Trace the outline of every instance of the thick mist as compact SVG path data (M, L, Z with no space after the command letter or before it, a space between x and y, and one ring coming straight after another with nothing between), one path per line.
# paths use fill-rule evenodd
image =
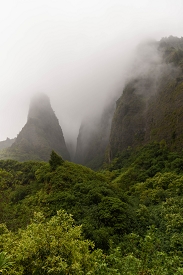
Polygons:
M181 73L181 69L175 66L171 63L165 62L165 48L162 47L163 41L147 40L139 44L135 50L133 59L128 70L128 75L125 82L127 84L132 81L138 80L134 85L135 90L137 94L140 94L144 96L148 99L153 95L155 95L158 90L160 85L161 85L162 79L168 76L170 80ZM175 37L172 37L172 40L176 40Z
M132 69L131 65L137 56L136 48L142 40L153 39L158 40L169 35L182 36L182 19L183 1L167 1L163 0L147 1L99 0L101 1L80 0L62 1L40 0L34 1L8 0L1 3L0 16L1 20L0 29L1 33L0 50L0 89L1 93L0 108L0 140L16 137L26 122L31 96L37 92L46 93L49 97L53 108L58 118L66 140L71 146L75 145L81 122L87 117L93 116L98 117L102 112L104 107L108 105L110 101L115 100L119 97L128 78L139 73L139 66ZM152 62L159 62L159 56ZM142 73L147 70L143 68Z

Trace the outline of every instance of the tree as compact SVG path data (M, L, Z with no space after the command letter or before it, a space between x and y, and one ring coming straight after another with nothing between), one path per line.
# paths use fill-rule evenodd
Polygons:
M92 252L94 246L93 242L83 239L81 235L81 226L75 226L72 216L67 214L64 210L60 210L48 222L42 213L36 213L32 222L25 230L20 229L17 233L6 232L2 234L0 239L2 248L7 251L10 256L14 261L14 264L11 270L3 274L14 275L25 275L29 274L44 275L48 274L53 275L58 275L62 274L65 275L104 274L97 271L100 270L99 265L103 266L103 255L101 250L96 250Z
M57 155L55 151L53 149L50 156L50 158L49 163L52 171L55 171L57 167L63 164L64 162L64 161L61 156Z

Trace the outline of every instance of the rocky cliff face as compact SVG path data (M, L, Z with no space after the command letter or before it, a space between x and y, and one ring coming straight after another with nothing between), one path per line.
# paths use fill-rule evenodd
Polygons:
M4 154L16 159L21 160L43 160L47 161L49 159L51 151L54 150L65 159L69 160L69 154L65 142L62 130L60 126L57 118L51 106L49 98L43 94L39 94L32 98L30 105L27 122L21 131L18 135L15 141L10 148L8 148Z
M182 149L183 139L183 53L183 38L168 37L170 38L165 38L155 45L154 54L159 57L154 60L154 59L148 56L147 51L144 51L146 56L141 64L140 62L139 70L131 78L128 82L124 90L122 95L116 103L116 108L112 122L112 123L108 149L110 161L119 153L128 148L128 146L133 147L146 144L152 141L158 141L165 140L170 149L174 150L178 150ZM144 65L145 70L141 70Z

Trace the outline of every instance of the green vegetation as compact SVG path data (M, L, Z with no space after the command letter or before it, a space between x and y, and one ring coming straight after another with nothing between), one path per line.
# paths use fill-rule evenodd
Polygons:
M86 167L65 161L53 151L51 155L49 163L31 161L22 163L12 160L0 161L0 270L2 274L53 274L120 274L124 275L157 274L174 275L183 274L183 220L182 216L183 210L183 154L169 151L163 140L161 143L152 143L136 150L129 149L115 159L108 168L99 172L95 172Z
M110 121L113 110L112 106L104 113L101 120L98 124L99 132L93 131L90 136L88 121L81 127L78 141L76 158L79 163L83 163L95 169L103 167L100 171L96 172L87 167L69 162L65 160L69 158L62 132L48 99L45 99L47 108L37 109L37 105L33 104L29 112L28 121L11 147L7 148L8 141L0 145L5 149L0 152L0 157L7 160L0 160L0 274L9 275L104 275L108 274L121 275L183 275L183 153L182 148L183 136L182 127L183 121L182 102L183 78L182 74L183 64L183 39L169 38L160 40L159 49L162 53L164 62L161 73L154 78L153 74L156 70L156 65L151 69L152 74L132 80L126 87L123 94L117 102L112 124L109 144ZM20 162L12 159L18 159L26 162ZM107 163L103 163L105 157ZM27 161L31 159L38 161Z
M49 163L52 171L55 171L57 167L63 164L64 160L60 156L56 154L56 152L52 150L50 157Z

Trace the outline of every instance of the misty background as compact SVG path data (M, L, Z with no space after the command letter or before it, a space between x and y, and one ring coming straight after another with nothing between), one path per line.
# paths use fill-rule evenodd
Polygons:
M121 95L126 79L136 73L131 65L136 59L136 49L140 42L151 39L159 40L170 35L182 37L183 15L183 0L160 0L148 1L142 0L136 1L108 0L11 0L0 1L0 130L0 140L16 137L26 122L30 99L36 92L43 92L49 96L53 110L58 118L67 142L75 144L81 122L87 117L100 115L111 100L115 100ZM138 74L138 65L136 69Z

